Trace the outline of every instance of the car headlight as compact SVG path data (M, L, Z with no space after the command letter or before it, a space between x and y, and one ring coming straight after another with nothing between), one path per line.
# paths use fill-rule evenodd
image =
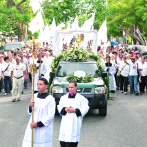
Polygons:
M52 91L52 93L63 93L63 88L59 86L53 86Z
M105 93L105 87L99 87L95 88L95 94L98 94Z

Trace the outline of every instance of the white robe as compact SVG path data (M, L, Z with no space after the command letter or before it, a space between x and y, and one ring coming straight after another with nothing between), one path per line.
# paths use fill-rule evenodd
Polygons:
M34 128L34 141L33 147L52 147L52 143L53 129L53 122L55 111L55 99L50 95L48 96L44 99L37 98L37 92L34 97L35 102L34 113L34 122L38 122L41 121L44 125L45 126L38 128L40 127ZM32 116L31 116L26 130L23 142L22 147L31 147L31 143L32 129L30 128L30 124L32 121ZM29 108L28 110L28 114L31 115L31 113L29 113Z
M111 92L112 90L115 91L116 89L116 84L114 75L116 72L116 70L114 66L112 65L109 70L109 73L112 75L108 75L110 81L109 85L110 89ZM107 68L106 65L104 68L106 72L108 67ZM108 73L108 72L107 71L107 73Z
M43 74L44 76L41 77L44 78L46 72L47 70L46 71L46 67L44 63L45 62L41 63L41 65L40 69L39 69L37 69L37 73L35 73L34 87L34 90L37 91L38 91L37 86L37 85L39 78L39 70L40 70L40 75ZM35 63L37 67L38 67L40 63L36 63L38 62Z
M76 113L67 113L66 115L62 115L62 119L60 127L60 131L59 138L60 141L71 142L79 142L80 140L80 134L82 125L82 121L84 116L88 111L89 110L88 101L85 97L77 93L75 98L68 98L68 94L65 95L61 97L59 104L57 107L59 112L60 113L64 106L65 107L69 107L71 106L76 109L78 108L80 111L82 115L82 116L77 117Z
M45 74L45 78L49 81L50 75L51 70L52 71L51 67L52 61L53 60L52 57L51 57L46 58L45 56L44 61L45 65L47 70Z

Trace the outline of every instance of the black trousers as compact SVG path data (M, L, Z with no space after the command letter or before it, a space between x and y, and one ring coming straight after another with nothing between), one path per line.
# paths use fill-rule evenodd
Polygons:
M127 92L129 90L127 89L128 83L128 77L123 77L121 74L120 77L120 90L124 91L123 90L125 91L123 92Z
M29 74L29 79L31 83L32 81L32 76L30 72Z
M141 83L139 83L140 92L144 93L145 88L146 84L146 76L141 76Z
M7 76L5 76L4 80L4 84L5 88L4 86L5 92L6 93L8 93L11 89L12 91L12 88L11 77ZM8 89L9 86L9 91Z
M1 77L0 82L0 93L3 87L3 81Z
M60 141L60 143L61 147L77 147L78 143L79 142L73 143L75 142L64 142Z

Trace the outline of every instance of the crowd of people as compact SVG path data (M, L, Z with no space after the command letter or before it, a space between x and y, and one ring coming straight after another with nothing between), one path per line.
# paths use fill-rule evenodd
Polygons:
M8 95L11 91L12 95L12 101L14 102L17 101L15 100L20 101L20 95L24 93L24 89L27 89L28 81L28 80L32 81L31 72L30 67L31 67L33 63L32 54L32 48L27 48L23 47L22 49L17 48L11 51L3 52L1 49L0 56L0 92L4 92L4 96ZM54 59L53 51L49 48L48 49L47 46L43 48L35 47L35 56L34 65L35 63L37 68L37 72L35 75L36 80L34 88L34 91L37 92L37 82L39 78L44 77L47 79L49 79L49 74L51 70L51 67L52 59Z
M110 91L114 94L116 90L120 90L120 92L125 94L125 96L128 92L129 89L130 93L130 94L141 95L146 92L147 86L147 58L146 56L142 56L141 52L139 52L134 46L132 49L127 47L118 47L109 46L106 50L99 48L99 53L102 64L105 70L108 74L110 81Z
M110 91L114 94L116 90L120 90L121 93L128 94L128 89L130 92L130 94L141 95L146 92L147 86L147 58L142 55L135 47L133 48L114 46L108 46L105 50L103 46L98 46L98 54L100 57L103 67L108 74L110 81ZM27 88L28 80L32 81L30 68L33 63L32 56L32 49L23 47L22 49L16 48L15 50L4 52L0 51L0 92L4 92L5 96L11 92L13 96L11 101L20 100L20 94L23 94L25 89ZM44 77L49 80L49 74L51 71L51 63L54 58L53 51L48 44L43 43L43 48L35 47L35 58L34 62L37 67L37 74L35 74L35 81L34 92L37 93L37 82L39 78ZM83 35L81 34L80 38Z
M30 101L30 104L28 110L29 115L31 115L24 137L22 146L27 147L31 145L31 129L34 129L34 146L47 146L52 147L53 126L53 122L55 113L55 100L52 96L47 93L48 82L49 78L49 74L51 71L51 64L54 57L53 52L47 43L43 48L35 47L35 59L32 59L33 54L31 48L24 48L20 49L18 48L14 50L5 52L0 52L0 92L4 92L4 96L5 96L12 92L12 102L19 101L21 100L21 95L24 91L24 89L27 89L28 81L32 82L31 66L35 63L37 70L35 76L34 87L33 87L35 95L34 94L35 99ZM147 58L142 56L142 55L135 47L132 49L125 47L118 47L109 46L106 48L100 46L97 51L104 69L106 71L110 81L110 91L114 94L116 90L120 90L121 93L128 94L128 89L130 92L130 94L141 95L147 91ZM69 93L66 94L61 97L59 104L57 107L58 111L62 117L59 136L60 144L61 147L77 147L80 140L80 134L82 123L83 118L89 110L88 101L85 97L77 93L77 83L72 81L71 80L68 84ZM32 123L32 108L34 108L34 120ZM92 41L89 43L92 44Z

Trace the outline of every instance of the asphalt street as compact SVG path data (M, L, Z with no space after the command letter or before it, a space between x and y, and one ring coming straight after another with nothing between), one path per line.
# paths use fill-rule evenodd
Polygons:
M102 117L98 115L98 110L90 110L88 114L84 117L83 122L81 134L81 140L78 147L147 147L147 117L147 93L141 96L129 95L131 94L125 95L117 91L113 96L113 100L108 101L108 113L106 117ZM0 93L0 147L21 147L23 138L27 124L28 124L29 116L27 113L27 109L31 98L31 86L29 86L27 90L25 90L20 102L11 102L11 93L7 96L3 96L3 93ZM54 128L53 147L59 147L59 143L58 138L61 118L59 115L55 117L54 124Z

